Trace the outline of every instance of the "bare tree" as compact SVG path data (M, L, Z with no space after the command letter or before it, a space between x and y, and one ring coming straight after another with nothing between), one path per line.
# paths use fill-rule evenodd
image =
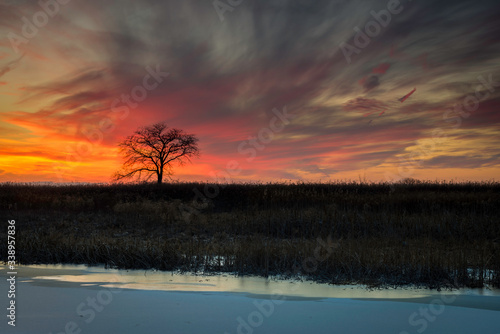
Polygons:
M157 176L157 183L161 184L164 176L169 176L173 174L173 168L175 164L180 165L184 165L186 161L190 161L191 157L199 155L198 142L198 138L191 134L187 134L181 130L173 128L168 128L165 122L161 122L148 126L140 128L119 144L120 152L124 157L124 162L121 169L113 175L114 180L119 180L129 178L137 178L137 180L150 180L153 176Z

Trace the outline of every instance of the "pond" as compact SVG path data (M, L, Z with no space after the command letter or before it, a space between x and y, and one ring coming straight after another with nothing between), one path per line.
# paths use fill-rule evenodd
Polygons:
M238 277L228 274L200 275L138 270L118 270L76 265L36 265L19 267L16 276L15 327L8 325L9 318L4 316L0 328L1 333L221 333L419 333L500 333L500 289L464 289L449 291L407 288L389 289L368 289L362 285L336 286L297 280L283 280L254 277ZM0 290L8 307L7 294L10 288L8 280L1 280ZM8 271L5 266L0 266L4 273Z

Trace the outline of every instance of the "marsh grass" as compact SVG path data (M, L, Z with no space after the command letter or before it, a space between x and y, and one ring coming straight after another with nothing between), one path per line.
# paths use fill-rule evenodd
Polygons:
M17 258L22 263L61 263L104 264L110 267L215 272L233 272L245 274L295 276L299 274L315 280L333 283L364 283L372 285L402 285L413 284L438 287L454 284L471 287L500 286L500 184L493 182L471 183L437 183L408 181L396 185L356 183L300 184L240 184L216 185L220 190L217 197L195 204L193 188L203 191L206 184L192 183L176 183L159 186L143 184L52 186L0 184L0 210L4 219L0 233L2 240L6 240L7 219L16 219ZM312 267L305 262L318 257L318 239L331 241L331 251ZM183 208L194 205L199 209L187 219ZM0 260L6 260L7 251L5 242L0 245Z

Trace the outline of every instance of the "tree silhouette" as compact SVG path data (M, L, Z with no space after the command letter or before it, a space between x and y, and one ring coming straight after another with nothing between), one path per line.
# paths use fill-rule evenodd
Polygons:
M198 138L191 134L186 134L183 130L172 128L168 128L165 122L161 122L152 125L140 128L119 144L120 150L120 154L124 156L124 161L120 170L114 174L113 179L118 180L136 177L138 181L143 180L147 181L156 175L158 184L163 183L163 177L173 175L173 165L184 165L186 161L190 161L191 157L199 155L198 142Z

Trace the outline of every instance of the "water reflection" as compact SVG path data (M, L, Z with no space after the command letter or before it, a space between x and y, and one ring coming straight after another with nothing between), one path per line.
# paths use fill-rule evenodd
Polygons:
M364 286L356 285L347 285L335 286L305 281L268 279L251 276L238 277L230 274L206 275L182 274L174 272L164 272L149 270L126 270L106 269L102 267L89 267L78 265L32 265L18 267L18 276L23 282L32 284L43 282L45 286L65 286L69 283L74 283L83 287L100 287L145 290L219 292L233 292L264 296L281 295L314 298L356 298L395 299L422 298L438 294L435 290L409 288L385 289L368 289ZM453 294L472 295L500 296L500 289L463 289ZM6 266L0 266L3 270Z

